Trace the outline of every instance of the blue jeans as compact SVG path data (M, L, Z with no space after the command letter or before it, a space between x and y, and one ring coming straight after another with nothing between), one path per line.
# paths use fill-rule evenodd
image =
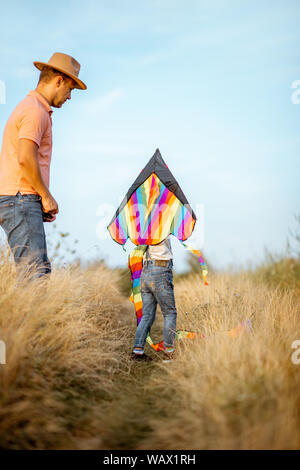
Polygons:
M141 292L143 307L143 316L137 328L135 338L134 347L143 348L148 334L154 322L156 314L157 304L159 304L164 318L164 323L163 338L165 347L173 347L175 339L177 313L175 303L172 266L171 260L168 267L155 266L153 263L143 267L141 278Z
M19 192L14 196L0 196L0 224L6 233L9 246L13 254L20 276L27 272L32 277L40 277L51 272L51 266L47 254L47 250L43 219L43 213L41 199L40 195L32 194L22 194ZM24 267L26 271L23 271Z

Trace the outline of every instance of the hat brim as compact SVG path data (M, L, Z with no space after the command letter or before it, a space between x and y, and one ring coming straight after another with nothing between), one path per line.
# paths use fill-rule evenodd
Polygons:
M45 63L36 61L32 63L36 66L34 67L38 68L40 71L45 66L52 68L59 71L63 73L74 80L77 84L78 86L75 87L75 88L84 90L88 88L87 87L84 82L82 82L79 78L72 74L66 71L61 68L57 67L55 67L47 63Z

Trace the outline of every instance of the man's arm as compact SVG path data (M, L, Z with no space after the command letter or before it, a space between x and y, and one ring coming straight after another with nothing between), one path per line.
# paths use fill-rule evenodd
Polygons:
M22 169L23 176L33 187L36 191L42 198L42 204L44 212L49 213L53 215L59 212L57 203L51 194L44 182L41 174L38 159L38 145L34 141L24 138L19 139L18 157L18 161Z

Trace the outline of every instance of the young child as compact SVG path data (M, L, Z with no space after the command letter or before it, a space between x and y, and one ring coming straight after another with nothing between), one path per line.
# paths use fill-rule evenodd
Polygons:
M176 330L176 324L177 314L175 302L173 280L173 257L170 239L169 235L166 240L157 245L149 245L144 255L143 262L143 268L141 276L141 292L143 307L143 316L137 328L132 356L136 360L151 360L151 358L144 353L144 348L147 336L154 322L156 314L157 304L159 304L164 318L164 322L163 337L165 349L165 355L170 359L174 349L174 345Z

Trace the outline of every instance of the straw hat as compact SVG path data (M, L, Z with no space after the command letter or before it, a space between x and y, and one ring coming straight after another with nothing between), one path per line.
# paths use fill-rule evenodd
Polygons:
M72 57L66 54L55 52L52 56L47 63L36 61L32 63L40 70L42 70L43 66L48 66L62 72L67 75L75 81L78 85L76 88L85 90L87 87L78 77L80 69L80 63L78 62Z

